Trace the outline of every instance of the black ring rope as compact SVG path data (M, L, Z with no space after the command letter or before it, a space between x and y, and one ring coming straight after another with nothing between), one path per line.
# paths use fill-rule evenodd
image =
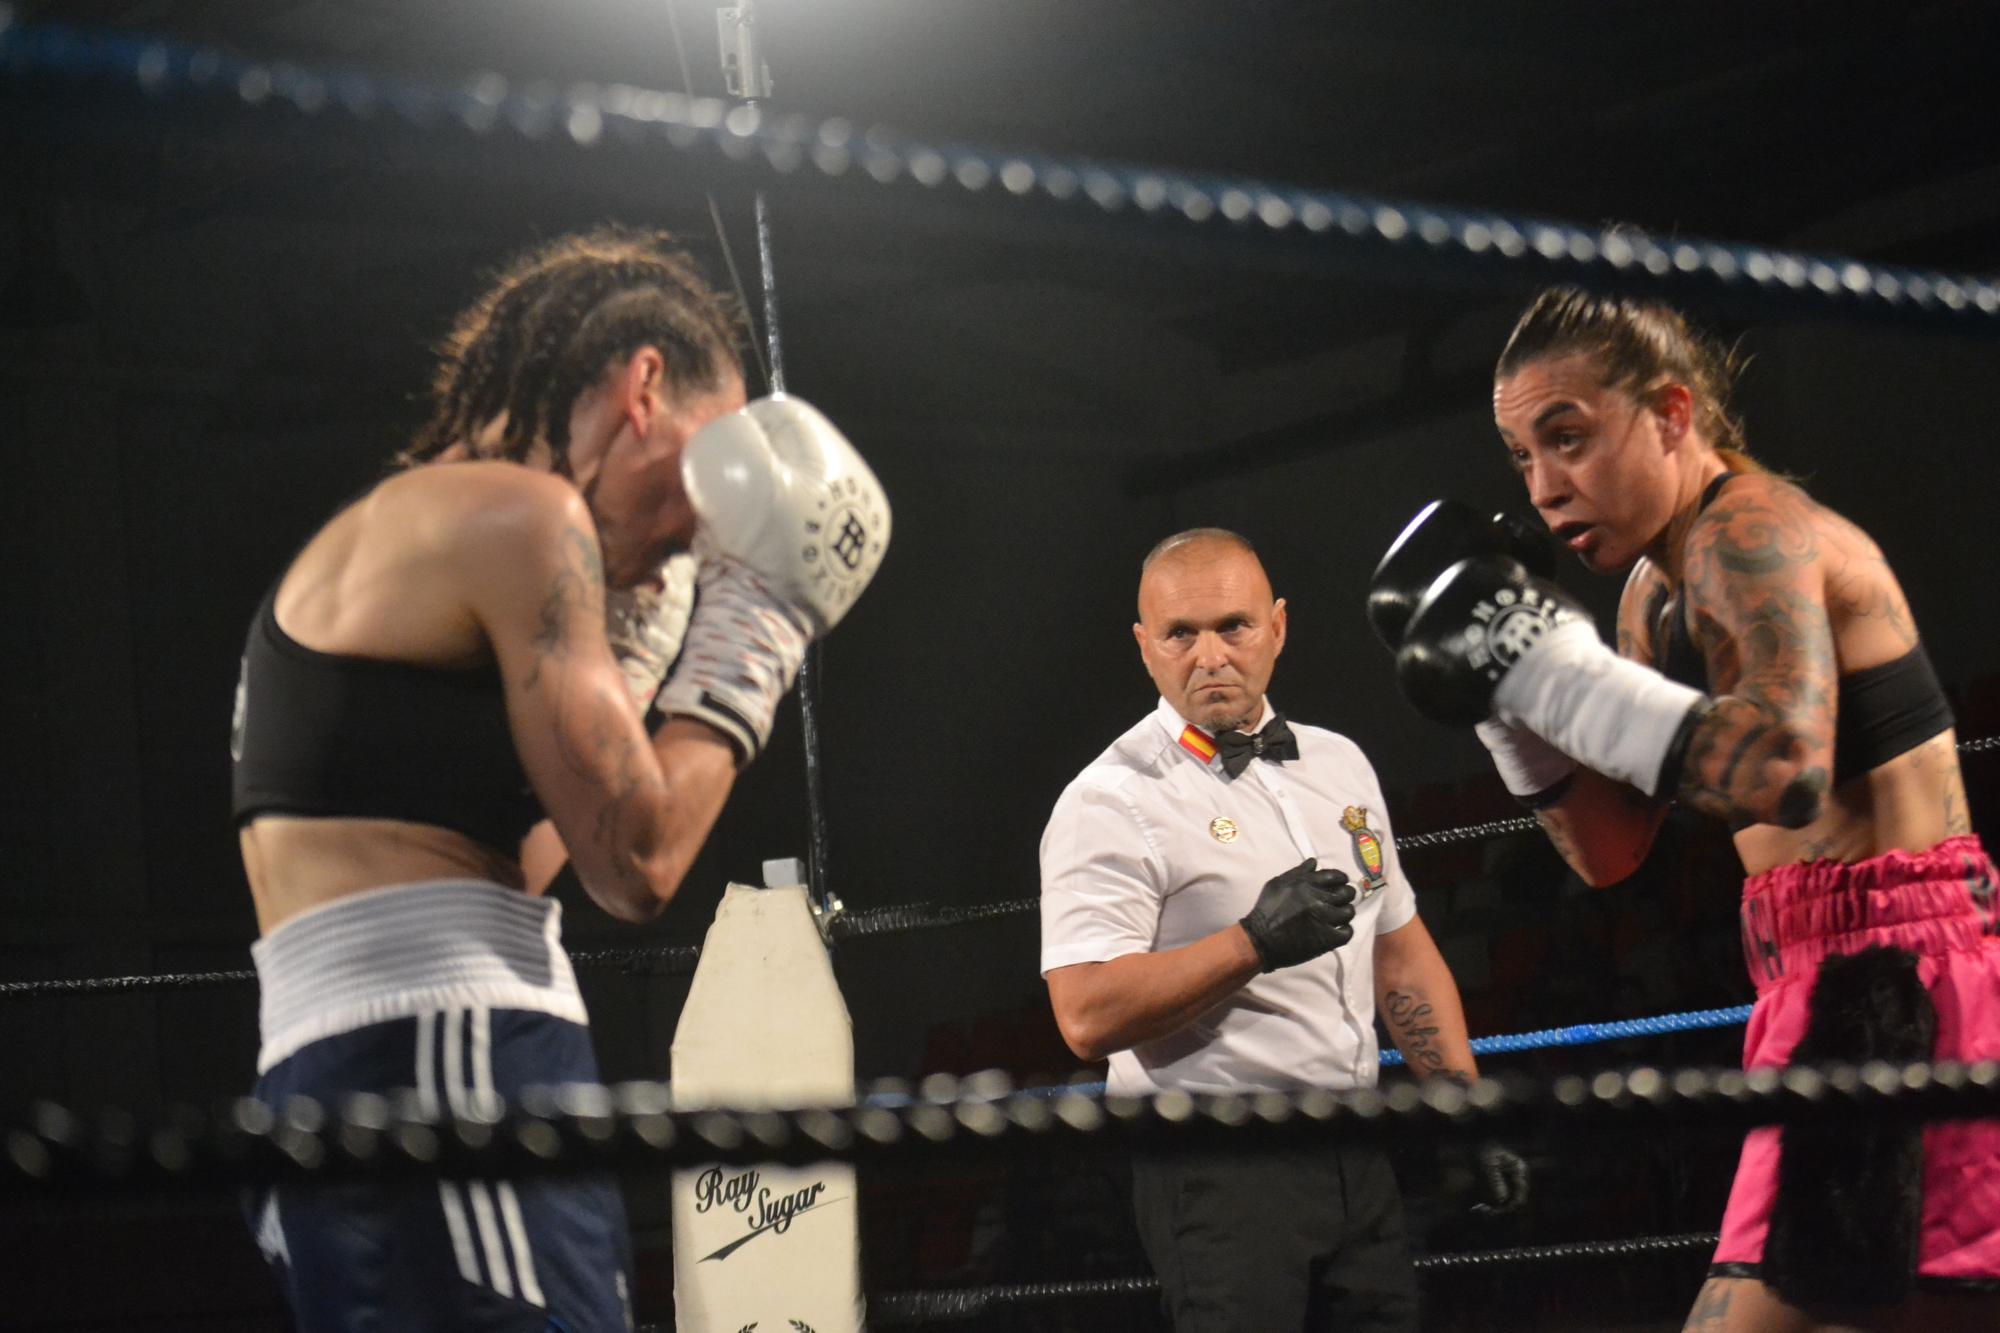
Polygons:
M1518 816L1504 819L1395 838L1395 845L1398 852L1423 850L1468 841L1475 841L1533 831L1539 828L1539 822L1532 816Z
M1146 1295L1159 1291L1158 1280L1148 1275L1091 1280L1063 1281L972 1288L891 1293L867 1298L866 1307L869 1323L900 1325L974 1318L996 1307L1068 1302L1081 1298Z
M1024 898L969 905L915 903L845 911L830 924L829 929L834 942L912 931L976 923L1034 911L1039 907L1039 898Z
M1159 1280L1151 1276L1123 1277L886 1293L866 1299L870 1323L902 1325L975 1318L996 1308L1156 1294ZM1718 1232L1705 1232L1420 1255L1411 1260L1418 1274L1468 1271L1525 1265L1628 1258L1711 1251L1720 1239ZM651 1325L657 1333L666 1333L665 1328Z
M828 937L835 943L878 936L973 924L1038 911L1039 898L1023 898L970 905L915 903L836 912L827 923ZM254 970L236 970L0 982L0 1002L9 999L217 988L255 983ZM700 945L666 945L574 951L570 961L579 968L666 977L691 976L699 959ZM1396 837L1397 851L1419 851L1462 842L1534 831L1539 826L1533 817L1517 817ZM1986 753L2000 747L2000 734L1959 742L1960 754Z
M1637 1237L1425 1255L1414 1258L1413 1265L1420 1271L1449 1271L1533 1263L1626 1258L1712 1249L1721 1239L1718 1231L1662 1236Z
M125 1110L106 1111L92 1122L48 1102L35 1107L29 1124L7 1130L0 1166L0 1193L365 1177L505 1177L565 1170L845 1160L865 1165L921 1154L970 1159L1092 1149L1253 1151L1337 1138L1409 1141L1413 1135L1490 1134L1546 1127L1655 1130L1664 1125L1747 1127L1885 1115L1925 1120L2000 1116L2000 1060L1974 1063L1817 1065L1752 1070L1644 1067L1540 1082L1520 1077L1480 1080L1467 1088L1440 1081L1365 1089L1198 1097L1174 1091L1145 1099L1070 1091L1052 1098L1034 1091L795 1110L675 1109L665 1083L527 1089L511 1110L496 1097L446 1121L427 1116L415 1093L349 1095L334 1109L301 1097L274 1109L244 1098L213 1114L182 1109L149 1127Z
M513 83L491 71L452 84L248 57L165 38L11 21L11 10L0 4L0 79L78 84L160 101L218 102L238 110L401 126L589 151L606 145L703 153L764 172L960 196L1007 197L1117 225L1123 238L1135 236L1130 217L1245 242L1282 242L1290 263L1330 262L1342 274L1400 261L1485 280L1572 281L1588 285L1664 289L1693 298L1752 299L1757 307L1911 321L1992 336L2000 333L2000 283L1976 275L1951 275L1697 237L1659 239L1637 231L1426 205L1264 181L1043 154L930 143L876 128L624 85L577 85L561 92L542 80Z

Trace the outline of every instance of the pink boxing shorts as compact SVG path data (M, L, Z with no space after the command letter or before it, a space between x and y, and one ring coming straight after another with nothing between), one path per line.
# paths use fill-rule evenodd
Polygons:
M1855 864L1821 861L1781 866L1746 880L1742 900L1743 944L1757 995L1745 1036L1744 1068L1785 1065L1806 1029L1813 986L1822 959L1878 945L1910 951L1937 1013L1934 1059L1970 1062L2000 1058L2000 876L1975 835L1953 837L1920 854L1893 851ZM2000 1121L1941 1121L1926 1126L1917 1274L1928 1282L1990 1282L2000 1277ZM1748 1132L1727 1206L1711 1272L1721 1276L1757 1276L1777 1187L1781 1135L1775 1126Z

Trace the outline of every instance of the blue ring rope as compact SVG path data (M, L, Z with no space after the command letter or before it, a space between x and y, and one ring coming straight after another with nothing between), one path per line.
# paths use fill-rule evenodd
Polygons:
M1501 1054L1537 1049L1585 1045L1645 1036L1657 1036L1747 1023L1752 1006L1746 1005L1652 1016L1473 1038L1470 1044L1474 1054ZM1096 1081L1020 1090L1047 1096L1074 1094L1093 1096L1104 1094L1107 1085ZM879 1093L865 1098L866 1104L893 1108L910 1104L922 1098L898 1093ZM1386 1068L1405 1064L1401 1051L1388 1048L1379 1052L1380 1064Z
M1654 1036L1747 1023L1752 1006L1740 1006L1675 1013L1635 1019L1582 1024L1471 1039L1474 1054L1507 1053L1536 1049L1584 1045L1644 1036ZM1381 1064L1388 1066L1404 1064L1401 1052L1392 1049L1380 1052Z

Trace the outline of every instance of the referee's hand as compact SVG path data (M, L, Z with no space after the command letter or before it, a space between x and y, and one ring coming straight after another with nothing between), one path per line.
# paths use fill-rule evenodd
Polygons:
M1337 869L1317 869L1312 857L1266 882L1253 909L1240 923L1260 957L1264 973L1302 963L1342 946L1352 938L1354 891L1345 873Z

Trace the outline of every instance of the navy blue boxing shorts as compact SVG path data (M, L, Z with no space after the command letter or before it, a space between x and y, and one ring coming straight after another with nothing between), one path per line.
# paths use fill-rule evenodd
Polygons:
M247 1193L244 1212L260 1249L278 1275L302 1333L427 1330L472 1333L597 1333L630 1330L630 1247L624 1207L614 1179L598 1173L525 1179L288 1184ZM308 1096L333 1108L346 1093L414 1090L425 1112L441 1115L470 1110L494 1095L512 1101L524 1086L600 1081L586 1026L536 1011L475 1006L455 1008L377 1023L311 1042L275 1064L258 1080L253 1097L277 1110L289 1097Z

